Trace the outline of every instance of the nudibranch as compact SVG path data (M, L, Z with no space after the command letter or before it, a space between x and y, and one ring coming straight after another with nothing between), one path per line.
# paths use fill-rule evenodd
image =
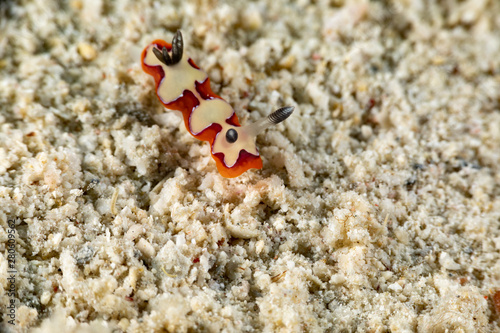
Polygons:
M184 55L182 34L178 30L170 44L162 40L155 40L142 51L141 61L143 70L154 78L157 96L162 104L168 109L180 111L183 116L185 126L189 133L199 140L208 141L211 148L211 154L215 161L219 172L223 177L231 178L239 176L250 168L262 169L262 161L255 143L257 134L271 126L280 123L292 114L294 107L289 106L281 108L252 124L241 126L233 109L228 103L210 89L210 81L206 73L197 66L192 59Z

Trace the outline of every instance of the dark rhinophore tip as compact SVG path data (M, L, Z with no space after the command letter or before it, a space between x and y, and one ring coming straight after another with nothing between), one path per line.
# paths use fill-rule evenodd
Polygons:
M293 112L295 107L291 106L286 106L288 107L283 107L275 111L268 116L269 122L270 120L273 124L277 124L283 121L289 117Z
M183 37L179 29L175 34L172 41L172 47L171 51L172 55L170 56L165 46L160 50L156 48L153 48L153 52L158 59L160 61L166 65L169 66L175 65L181 61L183 53Z
M180 30L177 30L177 31L174 36L172 42L172 62L173 64L177 64L182 58L183 52L183 39Z
M278 124L286 119L292 114L294 110L293 106L282 107L282 108L278 109L266 117L262 118L255 122L246 126L246 130L249 135L257 136L257 135L266 129L274 125Z

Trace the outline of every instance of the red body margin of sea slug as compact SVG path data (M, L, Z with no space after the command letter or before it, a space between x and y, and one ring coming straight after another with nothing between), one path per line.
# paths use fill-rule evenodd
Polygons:
M186 128L196 139L209 142L212 156L215 160L218 171L223 177L230 178L239 176L250 168L261 169L263 165L260 156L251 154L244 150L240 151L237 161L233 166L229 167L224 163L224 157L223 153L213 153L212 148L216 136L222 129L221 125L214 123L199 133L197 134L192 133L189 125L192 112L200 103L198 99L191 91L186 89L176 100L165 104L158 94L158 89L162 80L168 80L161 66L149 66L144 62L148 48L152 45L161 50L165 47L170 53L172 45L162 40L155 40L143 50L141 57L141 62L143 71L154 77L157 96L162 104L168 109L182 112L183 117ZM201 97L206 100L215 99L223 99L211 90L209 77L207 76L205 82L195 82L196 89ZM228 119L221 119L220 122L225 121L233 126L240 127L236 113L233 112L232 116ZM189 57L188 62L193 68L200 69Z

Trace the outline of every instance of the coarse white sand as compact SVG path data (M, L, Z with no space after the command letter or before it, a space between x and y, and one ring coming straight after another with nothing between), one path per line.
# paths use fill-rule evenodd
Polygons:
M187 0L169 1L125 0L19 0L0 3L0 293L1 331L34 332L500 332L500 320L493 299L500 300L500 180L500 0L429 1L269 0L245 1ZM185 50L211 78L213 90L233 105L241 123L254 121L283 105L297 106L290 119L259 136L257 142L264 164L263 170L251 170L234 180L220 177L207 144L191 137L177 113L165 110L155 96L153 79L141 70L140 53L154 38L170 41L177 28L184 34ZM9 297L8 248L10 218L16 220L15 297ZM15 326L10 325L7 306L15 300Z

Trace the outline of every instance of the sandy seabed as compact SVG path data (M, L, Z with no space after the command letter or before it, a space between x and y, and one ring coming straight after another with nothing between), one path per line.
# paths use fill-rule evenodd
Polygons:
M261 0L247 1L19 0L0 3L0 313L0 331L35 332L500 332L500 16L499 0L438 1ZM170 40L177 29L182 29L187 53L210 76L213 90L232 104L242 124L253 121L286 104L297 107L290 119L258 136L257 144L264 163L263 170L251 170L236 179L221 178L211 157L209 145L190 136L177 113L163 109L155 95L153 80L141 70L140 51L155 38ZM14 280L10 272L10 239L14 239ZM15 325L10 324L10 302L15 302Z

